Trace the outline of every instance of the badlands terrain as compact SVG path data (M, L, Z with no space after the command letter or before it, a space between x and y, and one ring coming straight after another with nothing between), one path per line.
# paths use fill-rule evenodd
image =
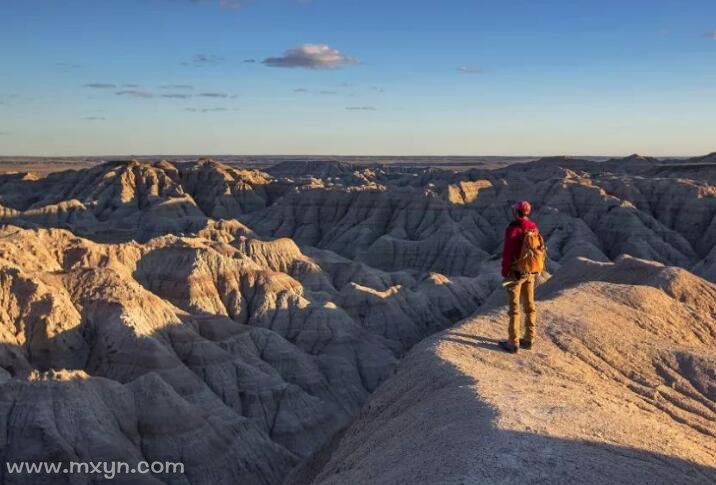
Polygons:
M658 160L636 155L621 159L587 160L555 157L495 168L340 162L290 159L259 169L213 161L111 161L74 170L0 173L0 452L3 462L35 461L164 461L185 463L185 474L132 476L133 483L520 483L541 482L636 483L715 483L716 467L716 154L684 160ZM508 356L495 346L505 331L504 298L498 267L504 228L510 219L510 203L529 198L549 249L548 271L538 289L539 339L533 351ZM1 483L71 483L72 477L11 475L1 469Z

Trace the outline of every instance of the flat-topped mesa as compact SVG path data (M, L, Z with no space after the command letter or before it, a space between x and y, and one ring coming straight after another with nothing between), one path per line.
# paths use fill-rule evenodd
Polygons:
M285 177L295 177L299 178L312 177L324 179L337 178L349 175L360 167L356 165L338 161L316 160L287 160L271 167L266 170L271 175L278 178Z

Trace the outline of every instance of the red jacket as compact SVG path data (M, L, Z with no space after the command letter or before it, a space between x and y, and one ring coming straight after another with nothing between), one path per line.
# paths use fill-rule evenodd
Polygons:
M524 233L528 230L538 230L536 224L532 221L525 217L514 220L508 226L505 233L505 238L502 262L502 276L507 277L509 276L513 262L518 258L524 237Z

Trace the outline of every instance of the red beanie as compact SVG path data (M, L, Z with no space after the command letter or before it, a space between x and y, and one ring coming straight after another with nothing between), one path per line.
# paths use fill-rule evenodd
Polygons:
M513 205L513 209L517 212L523 215L527 215L531 213L532 208L530 203L528 201L524 200L523 201L519 201L517 202Z

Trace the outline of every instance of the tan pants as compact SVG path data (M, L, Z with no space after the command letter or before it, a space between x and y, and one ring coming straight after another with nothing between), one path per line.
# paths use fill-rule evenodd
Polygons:
M536 334L536 308L534 296L535 275L527 275L506 285L508 296L509 309L508 313L510 318L508 331L510 343L515 346L519 346L521 317L520 308L521 303L526 316L526 329L524 339L530 342L534 341Z

